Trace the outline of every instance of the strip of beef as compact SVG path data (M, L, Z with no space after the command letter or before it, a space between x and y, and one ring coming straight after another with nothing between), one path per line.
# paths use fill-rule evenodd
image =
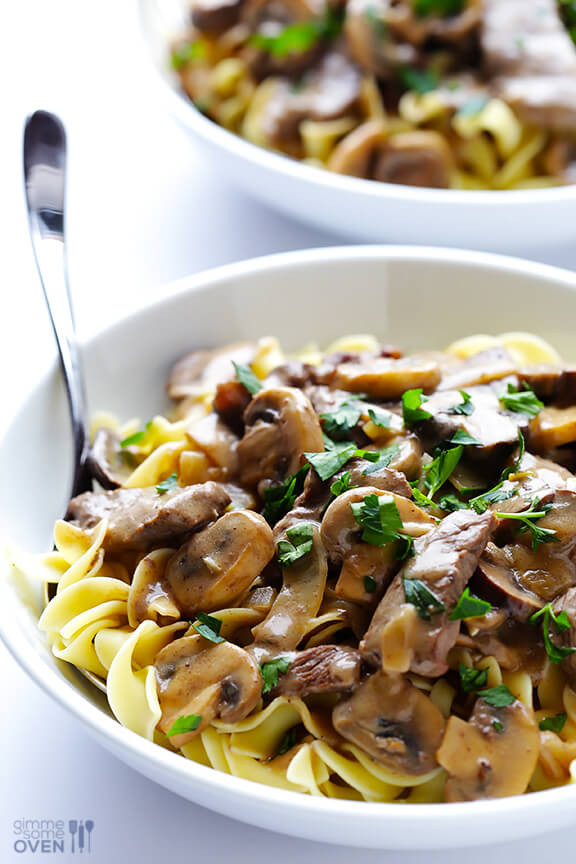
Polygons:
M108 527L103 546L110 552L120 552L126 550L144 550L153 545L176 543L188 533L202 528L218 518L226 509L230 502L230 497L220 485L212 481L188 487L178 488L161 495L153 488L116 489L102 492L86 492L71 500L65 518L83 529L91 529L105 517L108 521Z
M442 675L448 670L447 655L455 643L460 629L460 621L449 621L449 614L456 604L474 571L490 537L494 522L492 514L487 513L480 515L468 510L461 510L449 515L432 531L415 541L415 555L395 577L376 610L370 626L360 647L362 655L373 661L380 660L385 671L392 673L412 672L433 677ZM419 614L415 606L406 601L405 584L407 580L416 580L443 605L444 611L428 614L425 607Z
M349 647L334 645L323 645L295 653L287 672L279 678L275 693L295 697L302 697L312 694L341 692L352 689L359 683L360 677L361 657L358 651Z
M444 717L428 696L402 676L391 676L378 671L363 682L355 689L351 697L338 703L332 714L333 724L338 733L365 752L371 758L397 773L418 776L427 773L437 767L436 753L441 742L444 729Z
M408 498L412 498L412 490L403 472L390 467L384 467L364 459L353 459L345 467L345 471L350 472L350 485L359 487L370 486Z
M554 605L554 611L557 616L565 611L571 626L570 629L565 631L560 634L553 632L553 641L562 645L566 648L576 649L576 587L571 587ZM562 661L562 667L572 685L576 685L576 653L574 653Z
M576 94L574 86L574 74L559 76L536 76L498 79L494 83L494 89L497 95L509 104L524 123L542 129L549 129L561 132L572 132L576 127Z
M557 0L484 0L483 29L481 40L485 69L490 76L509 76L514 77L536 75L554 76L561 75L574 75L576 71L576 50L561 18Z

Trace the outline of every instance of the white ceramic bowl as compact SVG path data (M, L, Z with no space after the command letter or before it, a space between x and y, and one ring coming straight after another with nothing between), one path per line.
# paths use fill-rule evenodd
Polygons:
M576 240L576 186L528 191L469 191L428 189L380 183L339 175L311 167L276 153L258 147L220 127L202 115L180 90L178 80L169 67L169 44L174 35L183 32L184 12L189 6L188 0L139 0L140 22L145 52L151 62L153 71L149 85L158 95L163 109L172 114L186 131L192 134L224 173L247 192L273 207L284 211L295 218L349 237L371 242L416 243L529 254L533 248L560 247ZM149 86L144 75L141 86Z
M572 329L576 316L576 275L544 266L474 253L398 248L359 247L291 253L230 266L168 286L161 300L110 327L85 344L85 361L91 409L107 408L126 418L138 413L143 418L164 407L164 382L169 365L185 351L268 334L277 336L289 351L315 338L322 345L344 333L371 332L408 348L439 348L457 337L475 332L497 332L524 329L537 331L567 355L574 354ZM431 849L496 842L555 829L576 821L576 786L520 797L471 804L427 805L374 804L321 799L263 786L222 774L162 749L119 725L108 713L104 699L72 667L54 660L38 630L39 592L19 592L8 571L0 580L0 635L23 669L52 697L73 713L104 746L137 770L183 796L222 813L259 826L308 838L360 846ZM51 524L64 510L71 469L71 453L64 390L56 367L39 379L0 444L0 533L33 552L49 549Z

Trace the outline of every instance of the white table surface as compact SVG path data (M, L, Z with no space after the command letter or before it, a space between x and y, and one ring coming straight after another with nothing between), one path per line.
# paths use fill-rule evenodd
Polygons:
M70 147L69 202L69 264L80 334L86 335L124 311L161 294L164 282L208 267L256 255L297 248L342 243L341 239L301 226L263 208L220 181L217 165L200 161L193 146L150 99L143 84L146 80L133 46L134 0L99 0L98 4L77 0L19 0L6 6L0 40L0 67L2 120L0 139L0 429L7 424L29 379L54 355L51 335L32 261L22 194L20 157L22 120L38 106L59 112L68 126ZM35 859L35 854L14 852L12 824L17 819L94 819L91 861L112 863L190 860L261 862L377 862L457 864L463 853L386 853L339 848L288 838L251 828L188 803L133 772L96 745L73 719L32 684L0 645L0 862ZM488 849L491 864L508 863L511 855L527 864L572 855L568 831L548 837ZM533 249L530 257L576 268L576 250L559 249L552 253ZM486 851L466 852L465 859L472 864L486 860ZM57 855L58 860L75 860L70 856Z

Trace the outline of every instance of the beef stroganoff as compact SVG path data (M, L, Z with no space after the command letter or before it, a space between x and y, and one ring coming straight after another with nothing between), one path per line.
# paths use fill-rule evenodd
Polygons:
M90 460L100 487L74 498L54 530L55 551L35 561L14 558L19 568L52 584L52 597L39 620L56 656L102 679L113 714L128 728L203 765L261 783L319 796L382 802L454 802L515 795L571 782L576 750L576 446L576 368L565 366L547 343L525 334L466 338L443 352L409 354L365 336L345 338L321 353L312 346L296 358L287 358L273 338L191 353L174 365L167 384L174 409L143 424L98 415Z
M574 182L574 147L576 128L576 2L569 0L256 0L191 0L189 29L172 46L171 61L183 89L200 111L224 127L258 145L335 172L378 181L427 187L466 189L528 189Z

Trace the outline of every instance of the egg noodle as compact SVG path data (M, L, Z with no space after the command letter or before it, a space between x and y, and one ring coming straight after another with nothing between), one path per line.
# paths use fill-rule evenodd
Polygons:
M117 720L132 731L168 749L175 749L172 740L158 728L161 714L154 663L158 652L184 635L205 647L205 640L166 597L141 590L159 581L175 549L159 548L147 553L125 552L116 555L103 551L107 522L103 520L90 530L83 530L70 523L58 520L54 529L55 551L33 558L14 553L13 564L29 578L51 584L56 590L38 622L48 639L54 656L105 680L108 703ZM229 774L276 787L324 797L379 802L443 802L446 774L441 767L417 776L394 773L339 736L331 724L331 712L337 698L333 693L297 698L279 695L263 708L263 701L247 718L231 724L216 719L179 749L186 758ZM535 692L528 673L503 671L493 656L476 661L476 669L487 670L486 687L506 686L537 721L563 712L568 716L561 731L539 731L540 749L527 791L535 791L572 782L576 777L576 697L559 666L548 662ZM136 445L142 459L123 485L128 489L155 486L175 473L181 486L203 482L219 474L214 451L201 447L202 434L195 435L209 413L214 394L204 390L187 401L186 416L171 420L162 416L153 417ZM301 623L300 647L308 648L330 643L338 632L351 626L352 607L327 587ZM209 611L221 621L220 637L244 646L251 640L250 631L265 619L276 599L276 592L245 594L238 605ZM530 334L506 334L502 337L474 336L456 343L447 351L464 358L494 344L505 345L520 362L557 362L558 356L550 346ZM450 717L456 690L444 676L434 680L416 675L408 675L415 687L425 692L444 717ZM260 342L251 370L261 379L286 360L276 340L265 339ZM379 344L372 337L345 337L329 347L327 352L369 350ZM97 415L93 425L115 427L123 439L142 429L136 419L120 427L110 415ZM447 657L451 670L474 665L473 655L467 648L455 646ZM299 357L316 364L324 355L311 345ZM296 726L301 730L297 740L291 734Z

